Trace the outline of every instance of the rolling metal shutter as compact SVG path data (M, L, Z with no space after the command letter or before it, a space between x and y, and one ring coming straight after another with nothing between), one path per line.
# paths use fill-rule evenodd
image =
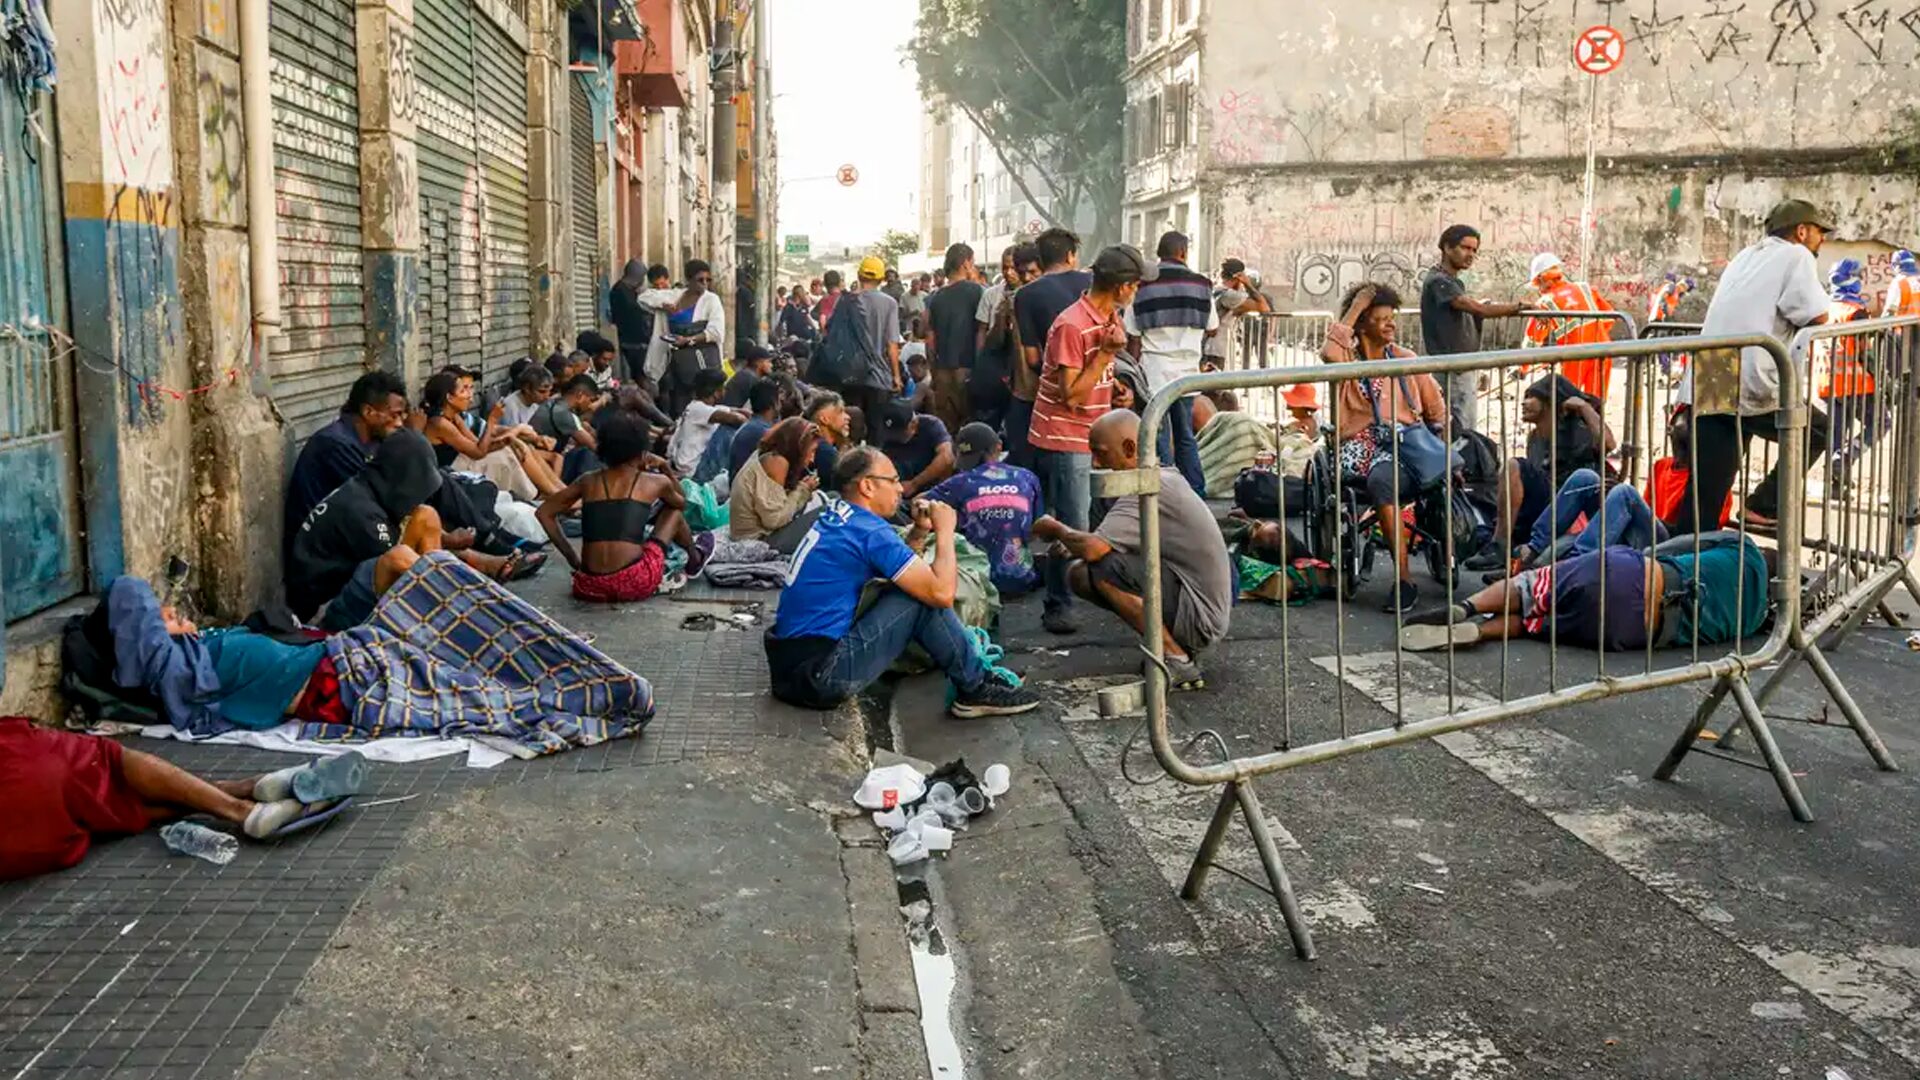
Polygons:
M352 381L365 370L365 346L355 19L353 0L276 0L270 15L271 87L283 328L272 363L273 396L298 441L335 416Z
M597 198L596 141L594 137L593 112L582 75L572 76L569 87L570 176L572 235L571 296L576 332L599 327L600 285L596 269L599 234L599 208Z
M472 24L474 34L476 119L482 196L481 239L485 309L484 364L489 371L504 370L513 360L527 354L531 346L530 219L528 192L528 56L506 33L485 17L475 17Z
M417 0L414 57L421 114L417 139L423 243L421 306L422 354L428 371L453 363L481 367L483 319L480 242L481 187L479 177L474 99L474 52L471 28L479 19L467 0Z

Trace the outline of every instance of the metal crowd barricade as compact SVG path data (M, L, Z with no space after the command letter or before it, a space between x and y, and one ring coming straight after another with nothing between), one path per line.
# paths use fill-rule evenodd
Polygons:
M1303 382L1329 384L1321 399L1336 432L1341 428L1340 384L1371 379L1377 393L1396 393L1405 376L1501 374L1528 363L1554 370L1562 363L1606 358L1645 359L1676 350L1721 361L1744 347L1765 349L1785 371L1788 353L1777 339L1762 335L1620 341L1462 355L1205 373L1178 378L1147 402L1138 437L1139 459L1135 470L1095 472L1095 493L1105 498L1139 497L1144 566L1144 624L1140 647L1148 654L1144 695L1151 746L1168 775L1191 786L1226 785L1182 889L1183 899L1197 899L1237 807L1246 823L1299 956L1313 958L1312 939L1252 782L1256 777L1621 695L1711 681L1715 701L1731 695L1759 747L1761 757L1796 819L1811 820L1811 812L1749 685L1749 672L1773 663L1797 647L1820 666L1817 650L1805 649L1800 629L1802 490L1787 485L1777 524L1778 566L1772 585L1775 620L1763 643L1751 647L1747 618L1756 612L1746 596L1749 547L1757 559L1762 551L1743 530L1723 542L1738 546L1733 573L1734 630L1724 655L1701 655L1701 549L1714 541L1693 538L1690 582L1681 578L1673 604L1691 602L1692 650L1670 666L1655 667L1655 629L1689 625L1681 606L1668 610L1669 595L1650 599L1644 582L1636 602L1629 589L1613 602L1642 604L1641 644L1615 633L1612 640L1645 654L1644 666L1629 653L1596 651L1591 673L1562 685L1558 598L1549 581L1547 601L1515 584L1488 588L1501 598L1484 623L1474 622L1481 643L1501 639L1499 701L1461 700L1452 636L1446 648L1447 710L1439 715L1410 717L1404 688L1406 610L1394 611L1393 704L1374 698L1392 715L1387 725L1356 728L1348 708L1347 603L1351 596L1349 545L1372 544L1371 536L1334 527L1333 655L1319 665L1336 675L1334 715L1301 716L1300 725L1325 725L1324 737L1297 739L1291 702L1291 636L1286 619L1297 622L1314 609L1280 607L1281 738L1278 750L1231 758L1224 739L1216 740L1225 761L1189 761L1172 735L1162 635L1167 599L1162 593L1162 540L1157 509L1161 480L1155 438L1171 403L1188 394L1218 390L1278 388ZM1454 566L1467 554L1455 549L1455 473L1447 469L1424 498L1438 497L1445 517L1429 567L1444 574L1448 607L1457 600ZM1510 636L1523 632L1547 636L1547 687L1529 681L1516 695L1509 695ZM1798 380L1784 380L1778 427L1783 455L1792 461L1801 452L1807 421L1805 389ZM1376 521L1385 535L1408 536L1410 516L1400 512L1424 497L1403 491L1398 467L1393 469L1393 502ZM1599 570L1598 613L1602 646L1616 626L1607 619L1607 570L1618 547L1605 547L1592 564ZM1703 707L1683 733L1675 749L1691 747L1710 710ZM1609 537L1609 497L1585 518ZM1652 557L1641 555L1635 572L1663 582L1670 568L1654 576ZM1387 452L1395 465L1401 464L1402 429L1395 427ZM1557 462L1558 425L1548 423L1549 461ZM1344 508L1348 481L1343 475L1334 481L1335 501ZM1828 670L1822 678L1837 695L1844 692ZM1548 519L1554 537L1570 521ZM1519 617L1526 613L1544 619L1527 626ZM1498 418L1504 435L1509 419L1504 406ZM1551 476L1556 492L1567 477ZM1866 597L1871 591L1864 582L1856 593ZM1618 624L1633 627L1631 615Z
M1913 369L1920 346L1920 315L1810 327L1797 333L1790 350L1796 364L1794 382L1812 409L1824 408L1826 444L1808 447L1822 458L1819 502L1786 464L1797 459L1781 448L1779 488L1803 493L1802 545L1808 574L1798 623L1791 629L1788 651L1753 697L1762 708L1802 661L1811 668L1879 769L1898 772L1897 764L1826 658L1877 612L1893 627L1902 623L1885 598L1900 585L1920 603L1920 585L1910 565L1920 541L1920 392ZM1733 754L1744 723L1737 717L1710 747L1687 738L1678 742L1655 776L1669 779L1689 751L1748 763ZM1727 694L1719 686L1699 708L1690 730L1697 737ZM1824 714L1818 717L1775 716L1779 719L1829 726Z

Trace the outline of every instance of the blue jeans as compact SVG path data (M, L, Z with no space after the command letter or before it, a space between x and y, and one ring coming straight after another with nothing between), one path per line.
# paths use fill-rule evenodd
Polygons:
M949 608L935 608L924 604L896 588L888 588L855 623L817 673L816 688L823 697L842 699L853 697L884 673L911 644L918 644L961 691L975 690L985 681L986 671L957 615Z
M708 443L695 469L693 478L696 483L706 483L729 469L732 443L738 428L717 425L711 433Z
M1196 493L1204 498L1206 494L1203 472L1197 440L1192 421L1193 397L1183 397L1170 406L1157 437L1158 453L1161 464L1173 464Z
M1618 484L1606 494L1604 514L1601 509L1601 479L1594 470L1580 469L1571 473L1556 496L1553 508L1538 517L1528 544L1536 552L1544 552L1554 543L1553 526L1568 529L1582 513L1589 519L1577 538L1570 555L1590 553L1604 547L1623 545L1638 549L1649 547L1666 539L1666 529L1655 518L1640 492L1626 484Z
M1088 529L1091 501L1091 454L1043 450L1034 450L1035 470L1041 483L1043 510L1070 528L1082 531ZM1068 559L1048 558L1045 574L1046 592L1044 606L1046 611L1063 610L1073 602L1066 574Z

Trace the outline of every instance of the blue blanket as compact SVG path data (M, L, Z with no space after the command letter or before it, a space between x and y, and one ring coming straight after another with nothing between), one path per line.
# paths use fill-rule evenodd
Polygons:
M319 740L369 739L384 736L495 735L518 743L530 757L638 733L655 713L650 685L524 601L443 551L424 556L381 597L368 623L327 639L327 651L336 666L349 725L304 723L302 737Z

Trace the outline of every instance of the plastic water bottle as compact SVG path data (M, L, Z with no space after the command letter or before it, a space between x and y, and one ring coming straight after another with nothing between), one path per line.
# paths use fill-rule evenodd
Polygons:
M196 823L183 821L170 824L160 830L160 837L169 849L177 853L188 855L222 866L231 862L237 854L239 845L234 836Z

